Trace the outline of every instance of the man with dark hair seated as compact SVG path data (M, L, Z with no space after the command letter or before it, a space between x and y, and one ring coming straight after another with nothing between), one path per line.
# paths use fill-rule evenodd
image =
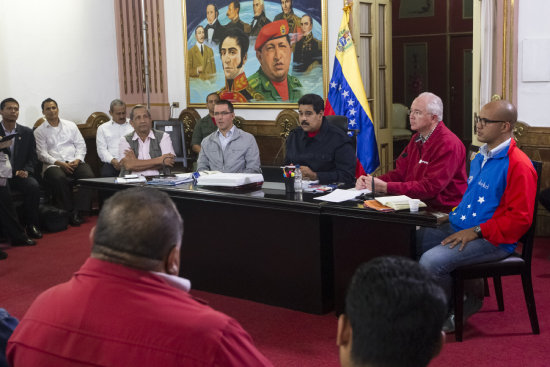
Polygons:
M142 105L135 105L130 111L130 123L135 130L121 137L119 141L119 152L121 169L119 175L122 177L127 174L136 174L144 176L152 176L159 175L159 169L166 167L173 167L175 160L175 153L169 133L153 129L152 121L150 112L146 106Z
M479 141L485 144L480 147L480 151L471 162L467 189L459 204L449 215L449 222L436 228L423 227L416 232L417 252L420 264L424 266L437 278L450 300L452 296L452 271L461 266L501 260L514 253L518 241L527 231L532 223L537 187L537 174L530 159L517 146L512 136L517 118L517 110L513 104L505 100L497 100L488 103L482 107L478 115L474 115L475 130ZM465 294L463 316L464 320L481 309L483 302L483 291L474 285ZM453 332L455 328L455 320L454 310L449 310L449 316L444 326L445 332Z
M70 180L92 178L94 177L92 169L84 160L86 153L86 146L83 136L74 122L59 118L59 111L57 101L47 97L41 104L42 111L46 120L34 130L38 158L43 164L43 180L52 192L55 205L59 208L70 212L70 224L77 227L84 221L80 212L90 211L92 190L80 188L74 199Z
M214 170L229 173L261 173L259 151L256 140L253 135L238 128L232 123L235 116L233 104L229 101L225 100L218 100L214 107L214 116L218 129L201 141L201 148L197 163L197 171L205 171Z
M212 309L188 294L191 282L178 276L183 229L183 221L176 207L167 194L155 189L137 187L120 191L107 200L90 235L93 244L91 256L69 282L58 285L41 294L33 303L8 342L7 357L11 366L164 366L271 366L270 362L255 348L251 338L234 319Z
M337 344L339 348L340 362L343 367L356 367L360 366L379 367L420 367L427 366L432 358L440 352L445 340L445 335L442 328L447 312L447 306L445 293L432 276L419 264L409 259L398 257L380 257L361 265L356 271L351 282L346 298L345 314L340 315L338 321Z
M354 182L354 176L356 161L355 154L351 139L344 130L328 123L324 117L324 100L316 94L306 94L298 100L300 126L291 131L286 141L286 151L285 164L300 164L303 178L309 180L318 180L322 184L328 184L338 182L350 184Z

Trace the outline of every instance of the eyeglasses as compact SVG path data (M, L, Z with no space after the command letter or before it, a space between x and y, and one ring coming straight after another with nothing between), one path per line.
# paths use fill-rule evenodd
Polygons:
M483 129L489 123L495 123L506 122L508 121L498 120L492 120L485 118L480 118L478 114L476 113L474 113L474 123L475 125L480 124L480 125Z
M408 111L407 109L407 114L410 118L412 116L416 117L419 117L424 114L424 112L420 110L412 110L411 112L410 108Z
M220 112L214 112L214 116L218 117L221 116L225 116L231 114L231 112L227 111L222 111Z

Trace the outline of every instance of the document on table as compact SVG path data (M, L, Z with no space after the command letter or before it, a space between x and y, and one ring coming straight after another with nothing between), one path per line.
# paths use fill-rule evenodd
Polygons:
M371 193L371 191L367 189L360 190L352 189L345 190L341 189L337 189L330 193L326 195L316 197L313 199L331 202L341 202L345 201L352 200L364 193Z

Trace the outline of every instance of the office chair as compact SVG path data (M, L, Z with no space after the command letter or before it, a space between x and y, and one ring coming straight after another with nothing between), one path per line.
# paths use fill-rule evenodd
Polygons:
M325 116L326 121L331 124L338 127L343 130L347 133L352 133L351 138L354 149L356 148L356 139L358 132L359 134L359 129L350 129L349 126L349 122L347 117L346 116L338 115L327 115L329 116Z
M185 143L184 128L182 122L178 120L154 120L153 123L153 128L157 130L163 131L170 135L175 154L176 154L175 162L181 162L184 168L187 168L188 165L187 160L187 153Z

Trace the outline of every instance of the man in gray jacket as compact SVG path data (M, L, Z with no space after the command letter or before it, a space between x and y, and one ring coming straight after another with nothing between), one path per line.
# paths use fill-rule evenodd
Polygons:
M213 170L232 173L261 173L260 165L259 150L255 138L250 134L241 130L234 126L233 122L234 116L234 109L232 103L226 100L219 100L214 107L214 117L218 126L218 130L207 136L202 142L197 164L197 171Z

